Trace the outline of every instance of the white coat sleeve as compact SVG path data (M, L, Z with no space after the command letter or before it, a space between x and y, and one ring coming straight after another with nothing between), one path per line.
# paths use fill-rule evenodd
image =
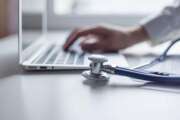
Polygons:
M150 42L153 44L151 45L155 45L168 41L173 40L179 38L180 38L180 0L176 0L173 4L166 7L160 12L157 14L153 16L151 16L141 22L141 25L144 26L145 29L149 35L151 39Z

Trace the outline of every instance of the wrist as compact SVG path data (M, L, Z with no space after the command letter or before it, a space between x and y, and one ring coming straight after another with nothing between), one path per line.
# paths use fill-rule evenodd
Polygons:
M147 32L143 26L139 26L134 28L130 30L129 30L128 34L128 38L131 42L132 41L133 44L139 43L145 41L149 39L149 36Z

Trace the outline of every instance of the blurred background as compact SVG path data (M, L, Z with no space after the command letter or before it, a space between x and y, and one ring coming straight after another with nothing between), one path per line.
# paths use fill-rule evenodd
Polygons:
M24 16L27 22L29 22L27 27L35 27L37 28L41 26L41 20L46 8L47 16L47 23L49 29L73 29L73 28L85 25L90 25L104 23L110 23L114 24L127 26L128 25L133 25L138 24L138 22L148 15L157 13L159 11L165 6L171 3L174 0L46 0L24 0L23 7L26 14ZM0 0L0 37L2 37L13 34L17 32L18 14L18 0Z
M18 14L18 0L0 0L0 37L4 37L15 33L17 32Z

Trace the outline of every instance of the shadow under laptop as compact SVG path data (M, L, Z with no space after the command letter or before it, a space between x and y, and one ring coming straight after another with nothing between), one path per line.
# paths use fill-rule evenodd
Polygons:
M80 74L84 71L82 70L22 70L22 73L25 75L48 75L46 74L51 75L73 75Z

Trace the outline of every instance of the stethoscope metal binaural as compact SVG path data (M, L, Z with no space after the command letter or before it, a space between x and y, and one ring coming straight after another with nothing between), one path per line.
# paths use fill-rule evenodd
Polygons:
M110 78L107 73L111 74L124 76L137 79L148 81L156 82L169 83L173 84L180 83L180 75L173 74L161 72L148 71L144 69L146 69L149 68L157 64L166 60L168 51L172 48L173 45L179 41L180 41L180 39L176 39L178 40L173 41L163 53L163 54L158 57L151 62L147 64L133 69L118 67L113 67L110 65L105 65L103 64L109 60L105 57L100 55L93 55L89 57L90 62L91 60L90 66L90 70L86 71L85 70L82 74L87 80L100 81L108 81Z

